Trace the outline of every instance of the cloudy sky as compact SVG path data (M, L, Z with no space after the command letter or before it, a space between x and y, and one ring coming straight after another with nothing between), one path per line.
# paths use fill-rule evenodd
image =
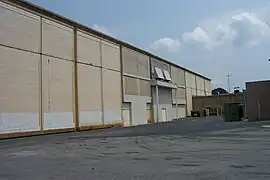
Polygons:
M232 87L235 86L245 87L245 82L255 80L270 79L270 62L267 61L270 57L270 5L269 0L202 0L113 0L28 0L31 2L86 25L90 26L96 29L144 49L171 61L209 77L212 79L213 87L221 87L228 88L226 74L231 74Z

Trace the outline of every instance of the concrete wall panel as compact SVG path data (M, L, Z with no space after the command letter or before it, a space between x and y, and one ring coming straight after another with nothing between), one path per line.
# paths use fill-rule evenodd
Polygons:
M150 78L150 61L148 56L142 54L138 54L138 72L137 76L140 76L146 78Z
M38 52L40 51L40 17L20 9L16 8L6 4L2 2L0 2L0 38L0 44L4 44L5 45L14 47L31 51Z
M186 92L185 88L178 88L176 94L176 98L179 99L186 99Z
M127 95L139 95L139 92L138 79L126 76L124 76L124 93Z
M139 82L140 90L140 96L149 96L150 97L151 96L150 92L151 90L150 85L150 81L142 80L140 78Z
M181 69L174 66L171 66L171 74L172 82L178 85L185 86L185 71Z
M120 46L118 46L112 43L106 41L102 41L102 66L106 68L111 69L118 71L120 71Z
M187 116L190 116L191 115L191 111L193 107L192 104L192 89L188 88L186 88L186 94L187 98L186 101L187 105L186 103L187 107Z
M197 96L197 90L196 89L192 89L192 96Z
M74 128L73 119L73 113L71 112L52 112L48 113L44 113L44 125L43 123L44 130L62 129Z
M174 100L178 99L185 100L186 98L186 92L185 88L179 88L177 89L172 89L172 99Z
M34 131L38 131L40 130L39 119L39 114L37 113L1 113L0 116L0 134L11 133L27 132Z
M123 66L123 72L129 74L146 78L150 78L150 72L149 68L150 66L149 57L140 53L137 52L127 48L122 48Z
M121 113L122 100L121 93L121 77L120 72L117 72L105 69L102 69L103 77L103 90L104 110L104 123L107 124L121 123L122 122Z
M186 87L187 87L191 88L196 89L195 75L188 72L185 72Z
M101 58L100 51L101 53L100 44L100 39L97 38L88 34L82 32L78 32L77 37L77 51L78 59L77 57L78 62L86 63L87 64L91 64L97 66L101 66Z
M199 90L205 90L204 79L198 76L196 76L196 88Z
M197 90L197 96L205 96L206 95L204 90Z
M122 47L124 48L122 48L123 68L123 72L129 74L133 75L137 75L138 74L138 70L137 66L138 64L138 60L136 56L136 52L127 48Z
M73 63L68 61L63 60L46 56L42 56L43 70L43 81L42 79L43 87L43 100L44 122L44 129L51 129L70 128L74 128L73 121Z
M205 80L205 91L209 93L208 94L212 92L212 86L211 81L207 80Z
M38 55L36 54L26 52L0 46L1 61L0 62L0 127L0 133L6 133L39 130L39 81L39 63L40 59Z
M177 105L172 105L173 119L183 118L186 117L186 107L184 105L180 105L176 106ZM178 106L178 111L177 109Z
M79 118L80 126L99 125L103 124L102 123L102 108L101 79L101 69L96 67L91 66L82 64L78 64L78 92L79 114Z
M176 92L177 90L176 89L172 89L172 99L175 100L176 98Z
M46 19L43 19L42 42L42 50L44 54L62 58L66 59L73 60L73 32L72 28L62 25L59 23L54 22Z

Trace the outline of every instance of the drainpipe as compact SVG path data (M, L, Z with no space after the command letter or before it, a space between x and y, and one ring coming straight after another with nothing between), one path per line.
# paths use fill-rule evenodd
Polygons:
M246 92L247 91L243 92L244 98L244 112L245 110L244 114L244 118L247 118L247 101L246 94L247 96Z
M258 103L258 113L259 121L261 121L261 105L259 101Z
M155 121L159 122L159 98L158 85L156 85L156 105L157 109L156 107L157 111L156 113L158 114L156 114L157 118L157 120Z
M176 94L177 96L177 88L175 91L176 105L176 110L177 116L176 116L178 121L179 117L178 114L179 116L178 111L178 100Z

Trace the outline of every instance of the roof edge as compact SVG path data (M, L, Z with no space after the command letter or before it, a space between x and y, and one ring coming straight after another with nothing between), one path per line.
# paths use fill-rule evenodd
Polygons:
M72 26L83 30L92 33L92 34L111 41L118 44L126 47L139 52L146 55L159 60L182 69L190 73L194 74L210 81L211 81L211 79L207 77L197 73L189 69L183 67L168 60L162 58L145 50L144 50L121 40L119 40L113 37L96 30L88 26L79 23L66 17L60 15L54 12L48 10L25 0L1 0L1 1L18 5L30 10L41 14L65 23Z

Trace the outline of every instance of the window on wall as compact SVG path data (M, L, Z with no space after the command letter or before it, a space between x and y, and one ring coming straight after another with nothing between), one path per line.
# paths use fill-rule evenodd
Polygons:
M163 70L164 75L165 79L165 80L169 81L173 81L172 80L169 72L165 70Z
M154 68L155 70L155 74L156 78L161 79L165 79L165 78L161 69L156 67Z

